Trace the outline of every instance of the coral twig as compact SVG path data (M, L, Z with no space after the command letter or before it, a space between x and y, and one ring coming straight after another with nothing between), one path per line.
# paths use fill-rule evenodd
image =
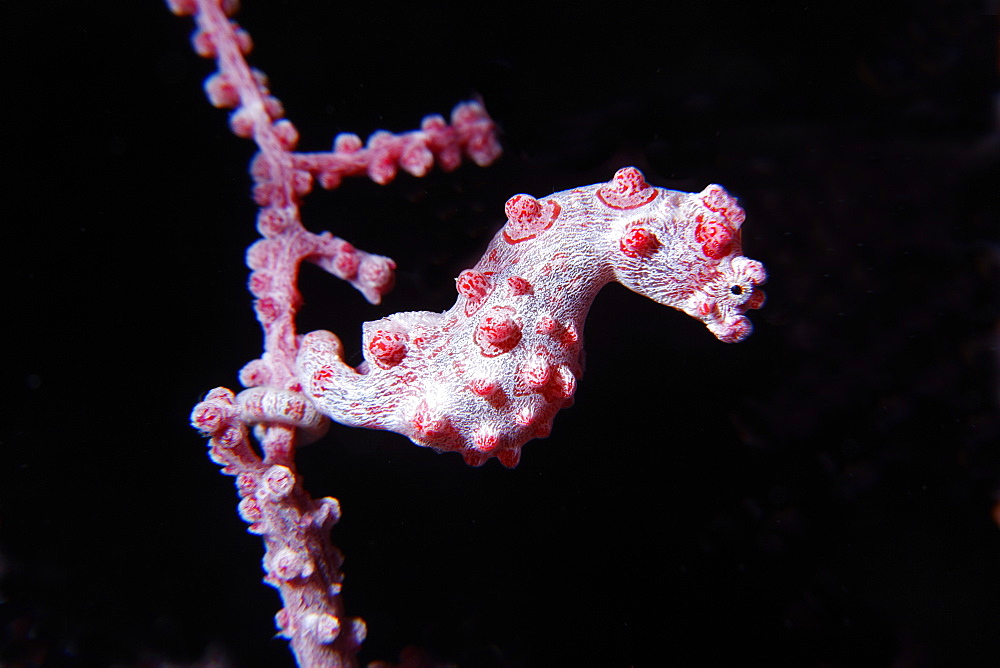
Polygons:
M298 346L294 316L301 302L296 280L301 262L310 261L356 287L371 303L377 303L393 284L393 260L362 251L327 232L315 235L302 225L299 203L316 182L328 189L337 187L344 176L366 175L381 185L393 179L399 168L418 177L426 173L435 161L445 170L457 168L464 154L480 165L490 164L500 153L493 123L478 101L458 105L453 112L450 126L441 116L425 117L419 130L399 135L378 131L364 145L356 135L339 134L330 153L295 153L298 135L292 123L284 119L282 105L269 91L265 75L249 67L245 59L251 48L250 36L230 19L238 4L229 0L167 0L174 14L193 16L198 27L192 41L197 54L217 61L218 70L204 85L212 105L233 109L229 125L236 135L252 139L260 149L251 166L254 199L260 207L256 226L263 237L248 250L247 263L252 270L249 285L265 336L263 356L245 366L239 377L245 387L269 386L268 392L249 391L238 399L226 388L215 388L193 411L192 423L210 438L210 455L224 473L236 476L240 516L265 540L265 581L279 589L284 605L275 618L301 666L351 666L366 629L361 619L346 619L340 596L340 556L327 537L339 514L339 503L331 497L314 500L304 489L293 460L296 442L318 437L329 423L301 394L294 367ZM255 421L263 457L251 445L247 424ZM286 418L279 422L261 419L275 414Z

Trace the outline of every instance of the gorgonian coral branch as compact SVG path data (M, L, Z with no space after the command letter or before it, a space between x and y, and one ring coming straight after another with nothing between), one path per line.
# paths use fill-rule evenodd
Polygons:
M252 46L250 36L230 19L238 3L226 0L167 0L173 13L194 17L197 27L192 41L197 54L216 60L218 69L204 84L211 103L232 110L229 127L239 136L253 139L259 150L251 165L254 198L260 208L256 226L263 237L248 250L249 288L255 298L254 307L265 334L264 353L241 370L240 381L249 388L267 387L267 391L251 390L237 397L224 387L213 390L193 411L192 423L210 438L210 455L224 473L236 476L240 515L265 542L265 581L279 589L284 606L275 619L282 634L289 639L300 666L350 666L366 631L362 621L345 617L340 595L340 556L328 541L329 530L339 517L339 503L333 498L314 500L304 489L294 464L295 443L319 437L329 423L302 394L294 366L298 348L294 316L302 300L296 283L300 264L306 260L351 283L373 304L393 285L393 260L363 251L327 232L310 233L301 222L300 203L316 182L325 188L336 188L344 177L364 175L384 185L400 170L422 177L436 161L446 171L458 167L464 154L480 165L490 164L500 153L493 122L478 102L457 105L449 126L441 116L427 116L418 130L402 134L376 132L365 145L356 135L339 134L330 153L296 153L298 133L270 91L264 74L250 68L245 59ZM248 424L255 424L263 456L250 443Z
M242 370L243 393L215 390L195 411L193 422L212 437L212 456L239 480L241 516L265 538L267 581L280 588L286 605L277 618L301 662L320 656L320 666L348 662L364 631L359 621L345 635L339 598L339 556L319 538L340 513L335 500L313 501L302 489L291 459L296 439L316 439L328 425L325 416L345 425L395 431L421 446L460 453L467 463L479 466L494 456L508 468L518 463L524 443L549 435L556 412L572 403L583 371L583 326L590 306L603 285L613 281L698 319L722 342L739 342L753 329L745 313L763 305L764 265L741 254L742 207L720 186L712 184L695 194L654 187L635 167L623 167L609 181L540 197L513 195L503 208L507 219L477 264L456 277L457 302L448 312L401 312L363 325L362 364L347 365L339 337L325 330L298 338L293 317L301 299L294 281L301 261L312 261L358 287L375 304L392 283L392 260L359 251L335 236L307 232L299 217L299 201L315 184L335 188L345 176L365 174L383 184L401 169L422 176L435 160L447 170L456 167L463 154L484 165L499 155L493 124L477 102L458 105L448 126L441 117L427 117L419 131L398 135L375 133L364 146L355 135L339 135L330 153L295 154L297 134L267 89L265 77L245 66L249 40L210 0L186 0L199 21L196 49L219 60L219 71L206 86L216 105L233 108L230 124L238 135L253 137L261 149L251 166L262 238L247 251L257 315L265 330L265 354ZM260 461L248 441L247 424L254 424L266 456ZM637 341L639 355L649 346Z

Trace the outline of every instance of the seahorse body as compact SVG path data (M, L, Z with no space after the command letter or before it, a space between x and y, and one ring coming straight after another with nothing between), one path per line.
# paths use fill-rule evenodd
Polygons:
M524 442L549 435L556 412L571 404L582 369L582 325L594 297L611 280L699 319L723 342L738 342L753 329L743 313L761 306L765 298L758 286L767 279L762 265L741 255L740 229L745 213L720 185L711 185L697 194L651 187L636 168L621 168L610 182L556 193L541 200L517 194L506 203L507 223L489 245L478 265L457 277L458 302L445 313L407 312L363 324L363 363L355 369L344 363L340 339L325 330L304 336L297 362L304 391L323 414L342 424L398 432L421 446L460 452L468 463L479 466L494 455L507 467L516 465Z

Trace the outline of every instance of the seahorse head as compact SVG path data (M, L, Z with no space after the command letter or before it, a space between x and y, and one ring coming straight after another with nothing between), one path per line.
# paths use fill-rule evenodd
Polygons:
M720 186L712 184L699 193L685 193L657 188L659 197L621 219L612 232L616 237L614 266L616 278L627 287L658 302L678 309L703 322L716 337L725 342L737 342L747 338L753 327L744 313L763 305L765 297L759 286L767 280L763 264L742 256L740 231L745 215L734 199Z
M763 264L742 255L740 228L745 219L745 212L721 186L712 183L700 193L688 195L681 209L684 230L681 235L701 256L699 264L701 270L692 274L692 292L682 310L705 323L709 330L724 342L737 342L746 338L752 331L752 326L745 314L748 310L760 308L765 300L764 292L758 287L768 279Z

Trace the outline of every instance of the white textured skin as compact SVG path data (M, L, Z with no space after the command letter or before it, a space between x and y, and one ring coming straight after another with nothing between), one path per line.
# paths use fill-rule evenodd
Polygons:
M734 342L744 339L752 329L743 312L763 304L763 293L756 287L767 278L762 265L741 255L739 229L744 213L719 186L710 186L697 195L647 186L636 168L624 168L611 182L557 193L537 202L529 196L515 196L507 204L508 222L489 245L480 263L457 278L460 295L454 307L444 313L406 312L363 324L364 363L353 369L343 361L341 341L331 332L316 331L303 338L297 366L304 391L323 414L342 424L398 432L421 446L460 451L469 464L479 465L496 455L505 466L515 466L525 441L549 435L555 413L571 403L581 365L583 323L594 297L606 283L617 280L632 290L700 319L721 341Z

